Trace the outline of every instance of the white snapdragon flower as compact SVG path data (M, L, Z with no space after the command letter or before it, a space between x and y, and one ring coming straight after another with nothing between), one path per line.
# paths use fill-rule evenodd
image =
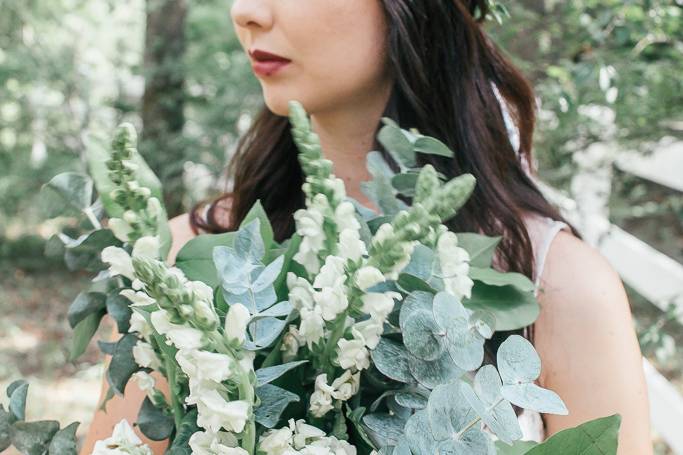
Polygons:
M457 246L458 242L457 235L450 230L441 234L438 239L436 248L443 278L445 290L459 298L470 298L472 288L474 284L472 280L469 276L469 263L470 257L466 250Z
M362 305L361 309L365 314L369 314L371 318L378 322L383 323L394 308L394 299L401 299L401 294L400 293L388 291L390 292L378 293L366 293L361 297Z
M122 289L119 293L131 302L130 306L143 306L150 305L156 303L156 300L143 291L136 291L132 289Z
M203 345L203 332L192 327L179 324L175 324L170 322L167 311L161 309L151 313L150 319L153 326L158 333L166 336L166 340L167 344L173 344L179 349L185 349L189 350L196 349L200 349Z
M333 191L333 198L338 201L341 201L346 198L346 192L345 185L342 179L338 177L333 177L326 179L327 186Z
M149 374L143 371L139 371L135 373L131 377L142 391L148 393L153 391L155 386L155 379Z
M322 318L327 321L331 321L333 320L348 307L348 299L345 287L343 283L345 277L340 277L334 285L329 287L325 287L320 291L315 293L314 298L318 308L320 307Z
M319 374L315 380L314 391L311 396L309 409L314 416L318 417L322 417L328 412L333 409L332 400L332 394L334 390L331 386L327 384L327 374Z
M111 437L96 442L93 450L92 455L153 455L151 450L147 445L142 443L140 439L135 433L129 423L124 418L115 426Z
M312 345L318 342L324 335L325 322L322 316L320 307L317 306L312 309L304 308L300 308L300 316L301 320L299 330L300 335L302 336L310 349Z
M285 427L278 429L272 429L265 432L260 438L258 446L259 450L267 455L282 455L291 453L293 438L293 430L287 427Z
M243 305L239 303L231 305L225 320L225 335L228 340L233 340L239 343L243 343L246 337L246 330L251 316L249 310Z
M130 234L133 230L129 223L124 220L120 218L110 218L108 222L108 226L115 236L117 238L123 242L128 242Z
M148 338L152 333L152 328L145 318L138 311L133 311L130 318L129 333L135 332L140 334L144 338Z
M197 421L197 425L207 430L217 432L223 429L233 432L238 433L243 430L249 415L249 403L243 400L227 401L223 398L217 390L208 390L203 395L198 398L197 405L198 412Z
M340 233L347 229L358 231L361 227L356 217L354 205L350 201L345 201L340 203L335 210L334 218Z
M201 281L188 281L185 283L185 287L191 290L197 299L208 302L213 302L214 298L214 293L212 288Z
M228 379L232 374L234 366L234 362L232 358L227 355L213 352L196 350L179 350L175 357L179 365L183 371L189 378L204 381L206 380L220 383Z
M325 432L314 426L307 424L304 419L295 420L292 418L288 420L289 428L293 432L292 444L295 449L301 449L305 447L309 440L321 438L326 436Z
M338 400L347 401L358 392L360 384L360 371L353 374L348 370L345 370L343 374L332 382L331 386L334 390L332 393L332 397Z
M189 440L189 445L192 450L192 455L249 455L247 451L239 447L237 438L233 435L226 432L199 431L192 434Z
M287 272L287 284L289 291L289 301L295 309L307 308L311 309L314 305L313 296L315 291L309 281L304 278L299 277L292 272Z
M355 447L346 441L337 439L333 436L326 436L328 437L321 438L314 441L301 451L301 455L318 455L322 454L329 455L356 455L357 451Z
M360 238L359 230L349 229L344 229L340 234L339 246L338 249L339 251L345 259L349 259L353 261L358 261L363 255L367 254L367 249L365 243Z
M312 205L307 209L299 209L294 213L294 217L296 224L296 231L302 238L298 251L294 256L294 260L303 265L309 273L317 273L319 269L320 265L318 257L318 252L324 247L325 235L323 228L324 212L320 202L316 205ZM326 199L323 206L327 206ZM318 195L324 197L325 195Z
M338 356L337 360L341 368L347 369L354 368L358 370L362 370L368 368L370 365L370 353L365 345L365 341L362 337L349 340L343 338L339 340L337 344L338 348L337 352Z
M132 350L132 353L135 361L139 366L153 369L157 369L160 365L160 362L153 348L149 343L142 341L138 341Z
M144 257L152 259L157 259L159 256L160 244L160 240L158 236L144 236L137 240L133 246L132 254L131 255L133 258L138 257Z
M375 267L371 266L364 266L357 270L355 277L355 284L360 290L364 291L373 286L380 283L385 281L385 278L381 271Z
M291 324L288 327L288 331L283 335L280 350L282 353L282 358L284 363L294 360L298 353L299 348L306 342L295 325Z
M131 256L122 248L112 246L108 246L103 249L101 253L101 261L109 265L108 273L112 276L121 275L131 280L135 279L135 274L132 262Z
M338 282L340 278L345 278L345 269L346 259L338 256L331 255L326 257L324 265L321 268L313 283L313 287L319 289L325 287L335 286Z
M372 318L356 323L352 328L352 332L358 332L360 337L364 340L367 347L372 350L376 347L383 332L383 324Z

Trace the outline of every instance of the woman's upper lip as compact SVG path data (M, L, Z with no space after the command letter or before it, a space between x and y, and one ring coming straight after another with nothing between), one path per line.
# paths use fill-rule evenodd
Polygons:
M267 60L274 61L272 60L281 61L291 61L284 57L265 51L257 49L253 49L249 51L249 55L256 61L269 61Z

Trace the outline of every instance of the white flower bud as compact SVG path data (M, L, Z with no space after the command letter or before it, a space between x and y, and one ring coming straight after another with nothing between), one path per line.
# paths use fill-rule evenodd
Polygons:
M103 249L101 253L101 258L102 262L109 264L109 274L112 276L121 275L132 280L135 279L135 274L131 257L124 249L112 246L108 246Z
M356 272L355 277L356 286L361 290L365 291L367 289L381 282L385 282L385 278L380 270L375 267L371 266L363 266Z
M359 231L351 229L344 229L340 235L339 250L344 258L354 261L358 261L363 255L367 254L367 250L364 242L360 238Z
M160 363L158 358L154 350L150 344L143 341L138 341L134 347L133 346L132 352L135 362L142 367L145 367L155 369L159 367Z
M110 218L108 222L108 226L115 236L117 238L123 242L128 242L130 233L134 230L132 228L126 221L120 218Z
M246 330L250 317L249 310L243 305L239 303L231 305L225 320L225 335L228 340L233 340L241 344L245 340L246 334Z
M337 360L341 368L346 369L354 368L358 370L362 370L368 368L370 365L369 351L365 346L364 340L358 339L347 340L342 338L337 343L338 348L337 352L338 356Z
M160 242L158 236L144 236L136 241L133 247L132 253L131 257L144 257L152 259L157 259L159 256Z

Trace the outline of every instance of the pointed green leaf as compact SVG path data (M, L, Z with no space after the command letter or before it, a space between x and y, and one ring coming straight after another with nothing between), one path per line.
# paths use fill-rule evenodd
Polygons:
M528 451L525 455L552 455L560 453L568 455L617 455L619 429L621 421L620 415L616 414L611 416L601 418L590 421L573 428L563 430L555 434L545 441Z
M66 427L58 431L52 439L48 449L48 455L77 455L76 431L79 424L78 422L74 422Z
M267 428L274 428L277 424L283 412L290 403L300 401L299 396L291 392L271 384L265 384L256 388L255 392L260 401L260 405L254 409L254 417L255 421Z
M457 233L458 245L466 250L470 257L470 266L487 268L491 266L495 250L502 239L502 236L490 237L472 233L463 232Z
M92 204L93 194L93 181L88 175L72 172L66 172L57 175L53 178L41 188L41 195L44 209L47 211L47 217L51 218L62 215L68 215L82 211L88 208Z
M511 285L523 292L533 292L535 289L534 283L526 276L520 273L514 272L509 272L503 273L491 268L482 268L471 266L469 271L469 275L473 280L480 281L487 284L495 286L500 286Z
M85 351L92 338L96 332L100 324L102 318L106 312L104 309L88 315L75 326L71 345L69 361L73 361L82 355Z
M435 138L428 136L422 136L417 138L414 144L414 149L418 152L450 158L454 157L454 152L447 147L444 143Z
M300 361L296 361L283 364L260 369L256 371L257 387L262 386L271 382L278 378L287 372L303 364L309 362L306 360L302 360Z
M520 291L512 286L493 286L478 282L474 282L471 298L463 300L464 307L475 311L480 310L487 311L495 317L497 331L508 331L523 328L533 323L538 317L540 310L538 303L533 293Z
M15 448L23 454L28 455L43 455L48 449L49 444L54 435L59 431L59 423L56 421L45 421L27 422L21 421L13 424L10 431L12 443Z
M175 427L175 423L172 414L166 413L161 409L155 406L147 396L142 404L137 417L137 425L145 436L154 441L161 441L170 437Z
M139 370L140 368L135 361L132 351L133 347L137 344L138 338L132 334L127 334L118 340L116 347L107 371L107 378L110 385L116 394L123 395L126 385L132 374Z

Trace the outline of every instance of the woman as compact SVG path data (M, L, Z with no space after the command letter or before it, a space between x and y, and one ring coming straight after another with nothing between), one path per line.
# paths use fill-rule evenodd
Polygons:
M600 254L581 240L578 234L542 196L529 177L534 110L533 94L526 81L490 42L479 24L488 2L479 0L235 0L230 11L240 43L250 56L263 91L266 106L241 141L231 168L234 176L233 193L213 203L206 217L196 210L171 221L174 239L171 262L184 242L200 231L222 232L240 223L255 200L260 199L269 215L279 240L293 234L293 212L303 204L300 170L287 119L289 99L300 100L309 114L327 157L334 162L335 174L345 180L348 194L371 208L371 204L360 190L360 183L370 177L364 165L367 151L381 148L375 140L382 116L390 116L406 129L415 127L422 133L439 138L456 152L455 159L424 158L449 178L468 171L477 177L477 187L471 199L448 226L455 231L478 231L490 235L503 235L496 262L499 268L521 272L537 280L541 313L533 329L523 333L534 341L543 363L539 384L559 393L570 411L568 416L520 414L520 421L528 438L539 440L593 418L619 413L622 417L618 454L651 455L647 393L627 299L620 278ZM95 440L108 436L114 424L124 417L133 422L144 394L131 382L124 398L116 397L108 404L108 413L97 412L83 453L88 453ZM504 116L508 114L519 136L510 142ZM263 63L264 53L279 54L281 59ZM150 443L156 453L162 453L166 443Z

